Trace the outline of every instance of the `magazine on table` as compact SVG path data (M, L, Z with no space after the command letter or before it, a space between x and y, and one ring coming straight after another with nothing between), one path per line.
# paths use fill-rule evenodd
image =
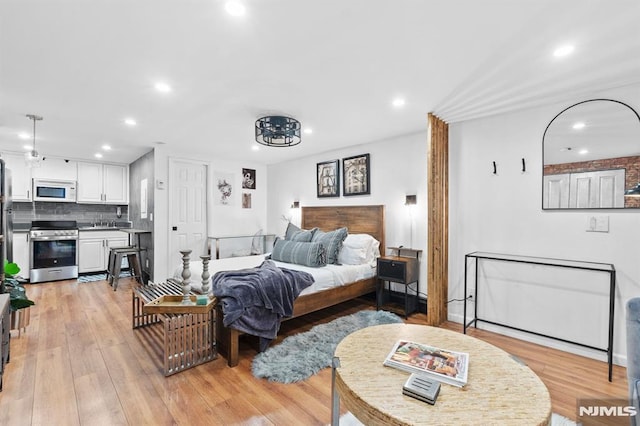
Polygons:
M469 353L457 352L406 340L399 340L395 345L385 360L383 365L403 370L410 373L423 374L441 382L460 387L464 386L467 382Z

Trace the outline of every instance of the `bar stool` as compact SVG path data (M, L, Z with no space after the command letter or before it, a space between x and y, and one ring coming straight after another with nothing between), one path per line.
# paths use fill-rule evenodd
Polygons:
M142 274L140 256L140 249L136 247L128 246L124 247L115 247L110 249L109 259L109 263L107 271L107 280L114 290L116 290L121 271L123 258L127 257L131 277L135 278L138 282L142 283Z
M116 250L123 249L135 249L135 246L127 245L128 246L111 247L109 251L107 270L107 280L111 286L113 281L113 277L115 262ZM130 265L129 268L130 270Z

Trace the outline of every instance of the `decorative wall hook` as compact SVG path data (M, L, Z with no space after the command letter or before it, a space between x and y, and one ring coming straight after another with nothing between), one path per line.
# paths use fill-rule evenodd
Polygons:
M493 174L497 174L497 166L495 161L493 161Z
M525 158L522 158L522 172L526 172L526 169Z

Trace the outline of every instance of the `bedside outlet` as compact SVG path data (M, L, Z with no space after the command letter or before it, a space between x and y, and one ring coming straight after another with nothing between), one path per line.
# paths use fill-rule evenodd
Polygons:
M589 216L587 222L587 232L605 232L605 233L609 232L609 216Z

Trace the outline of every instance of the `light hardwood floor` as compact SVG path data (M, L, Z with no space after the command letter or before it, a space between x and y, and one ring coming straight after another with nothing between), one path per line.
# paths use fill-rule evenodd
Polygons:
M80 284L73 280L27 286L28 295L38 303L32 308L31 323L21 336L12 330L11 358L4 375L4 388L0 395L0 424L5 425L198 425L233 424L256 425L322 425L330 422L330 368L303 382L285 385L254 378L251 373L251 360L255 352L248 342L243 342L240 365L232 369L227 367L224 357L166 378L162 374L160 336L157 328L131 329L132 280L121 280L115 293L104 281ZM615 366L613 383L607 381L607 367L605 363L554 350L480 330L473 330L470 334L492 343L521 358L540 376L550 390L554 412L575 419L576 399L588 397L626 398L625 368ZM375 309L368 301L352 301L283 324L281 334L285 336L308 330L313 325L364 309ZM425 314L410 316L409 323L425 323ZM443 326L460 332L461 324L447 323Z

